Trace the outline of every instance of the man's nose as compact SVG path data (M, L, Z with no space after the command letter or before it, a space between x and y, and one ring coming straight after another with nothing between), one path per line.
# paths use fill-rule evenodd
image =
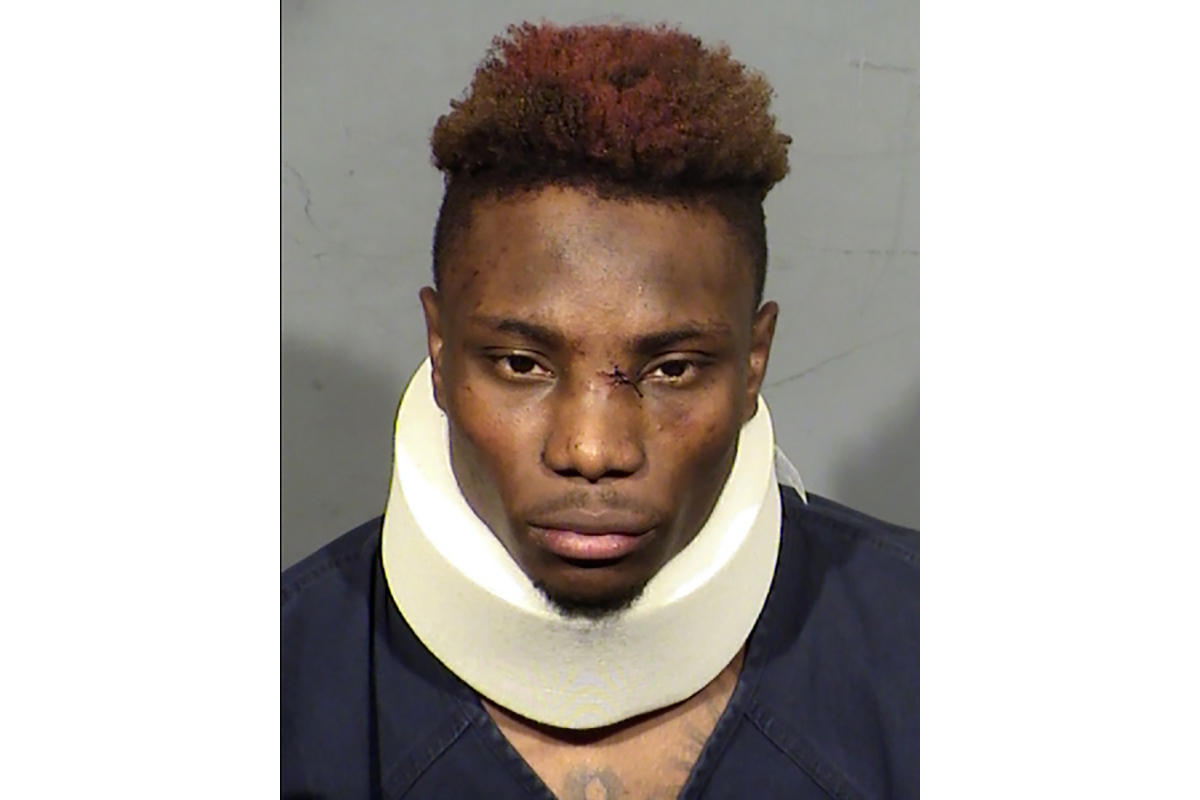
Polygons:
M543 462L558 474L567 477L583 477L592 483L604 478L625 477L636 473L646 463L641 431L640 399L632 386L613 385L598 380L577 386L561 386L556 390L551 425L543 454Z

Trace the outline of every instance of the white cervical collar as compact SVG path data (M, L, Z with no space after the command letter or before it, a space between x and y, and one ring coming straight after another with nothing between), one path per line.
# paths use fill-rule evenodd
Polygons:
M748 637L762 609L773 576L779 545L781 510L774 463L773 433L769 413L761 397L756 415L742 428L732 472L706 524L689 544L661 569L630 608L598 621L563 616L540 593L487 526L475 515L462 495L450 466L447 419L433 400L428 359L407 387L396 421L393 477L383 525L382 555L387 584L396 605L418 638L444 665L483 696L523 717L556 727L583 729L607 725L684 700L709 683L734 657Z

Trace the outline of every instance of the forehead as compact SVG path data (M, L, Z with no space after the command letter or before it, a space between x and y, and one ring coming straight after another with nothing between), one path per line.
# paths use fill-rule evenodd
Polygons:
M750 257L723 216L707 205L635 198L603 198L585 189L549 187L510 196L477 200L468 225L448 262L442 290L454 314L534 317L557 323L581 336L605 334L626 326L659 327L676 322L748 326L753 313L753 271Z

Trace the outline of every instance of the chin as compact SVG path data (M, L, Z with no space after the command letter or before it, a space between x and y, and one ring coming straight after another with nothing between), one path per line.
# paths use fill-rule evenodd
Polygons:
M535 586L563 616L596 620L604 619L627 609L640 597L648 580L642 580L631 585L626 582L605 586L581 586L579 581L572 581L563 587L556 581L534 580Z

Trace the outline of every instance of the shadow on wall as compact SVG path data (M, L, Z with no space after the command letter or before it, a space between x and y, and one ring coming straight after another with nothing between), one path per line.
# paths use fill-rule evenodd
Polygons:
M830 495L846 505L889 522L913 528L920 528L920 472L919 387L913 386L891 416L882 423L868 447L849 449L835 464Z
M407 373L399 367L393 375L382 374L342 353L313 342L285 337L282 346L282 564L285 568L350 529L383 513L390 476L392 432L395 412Z

